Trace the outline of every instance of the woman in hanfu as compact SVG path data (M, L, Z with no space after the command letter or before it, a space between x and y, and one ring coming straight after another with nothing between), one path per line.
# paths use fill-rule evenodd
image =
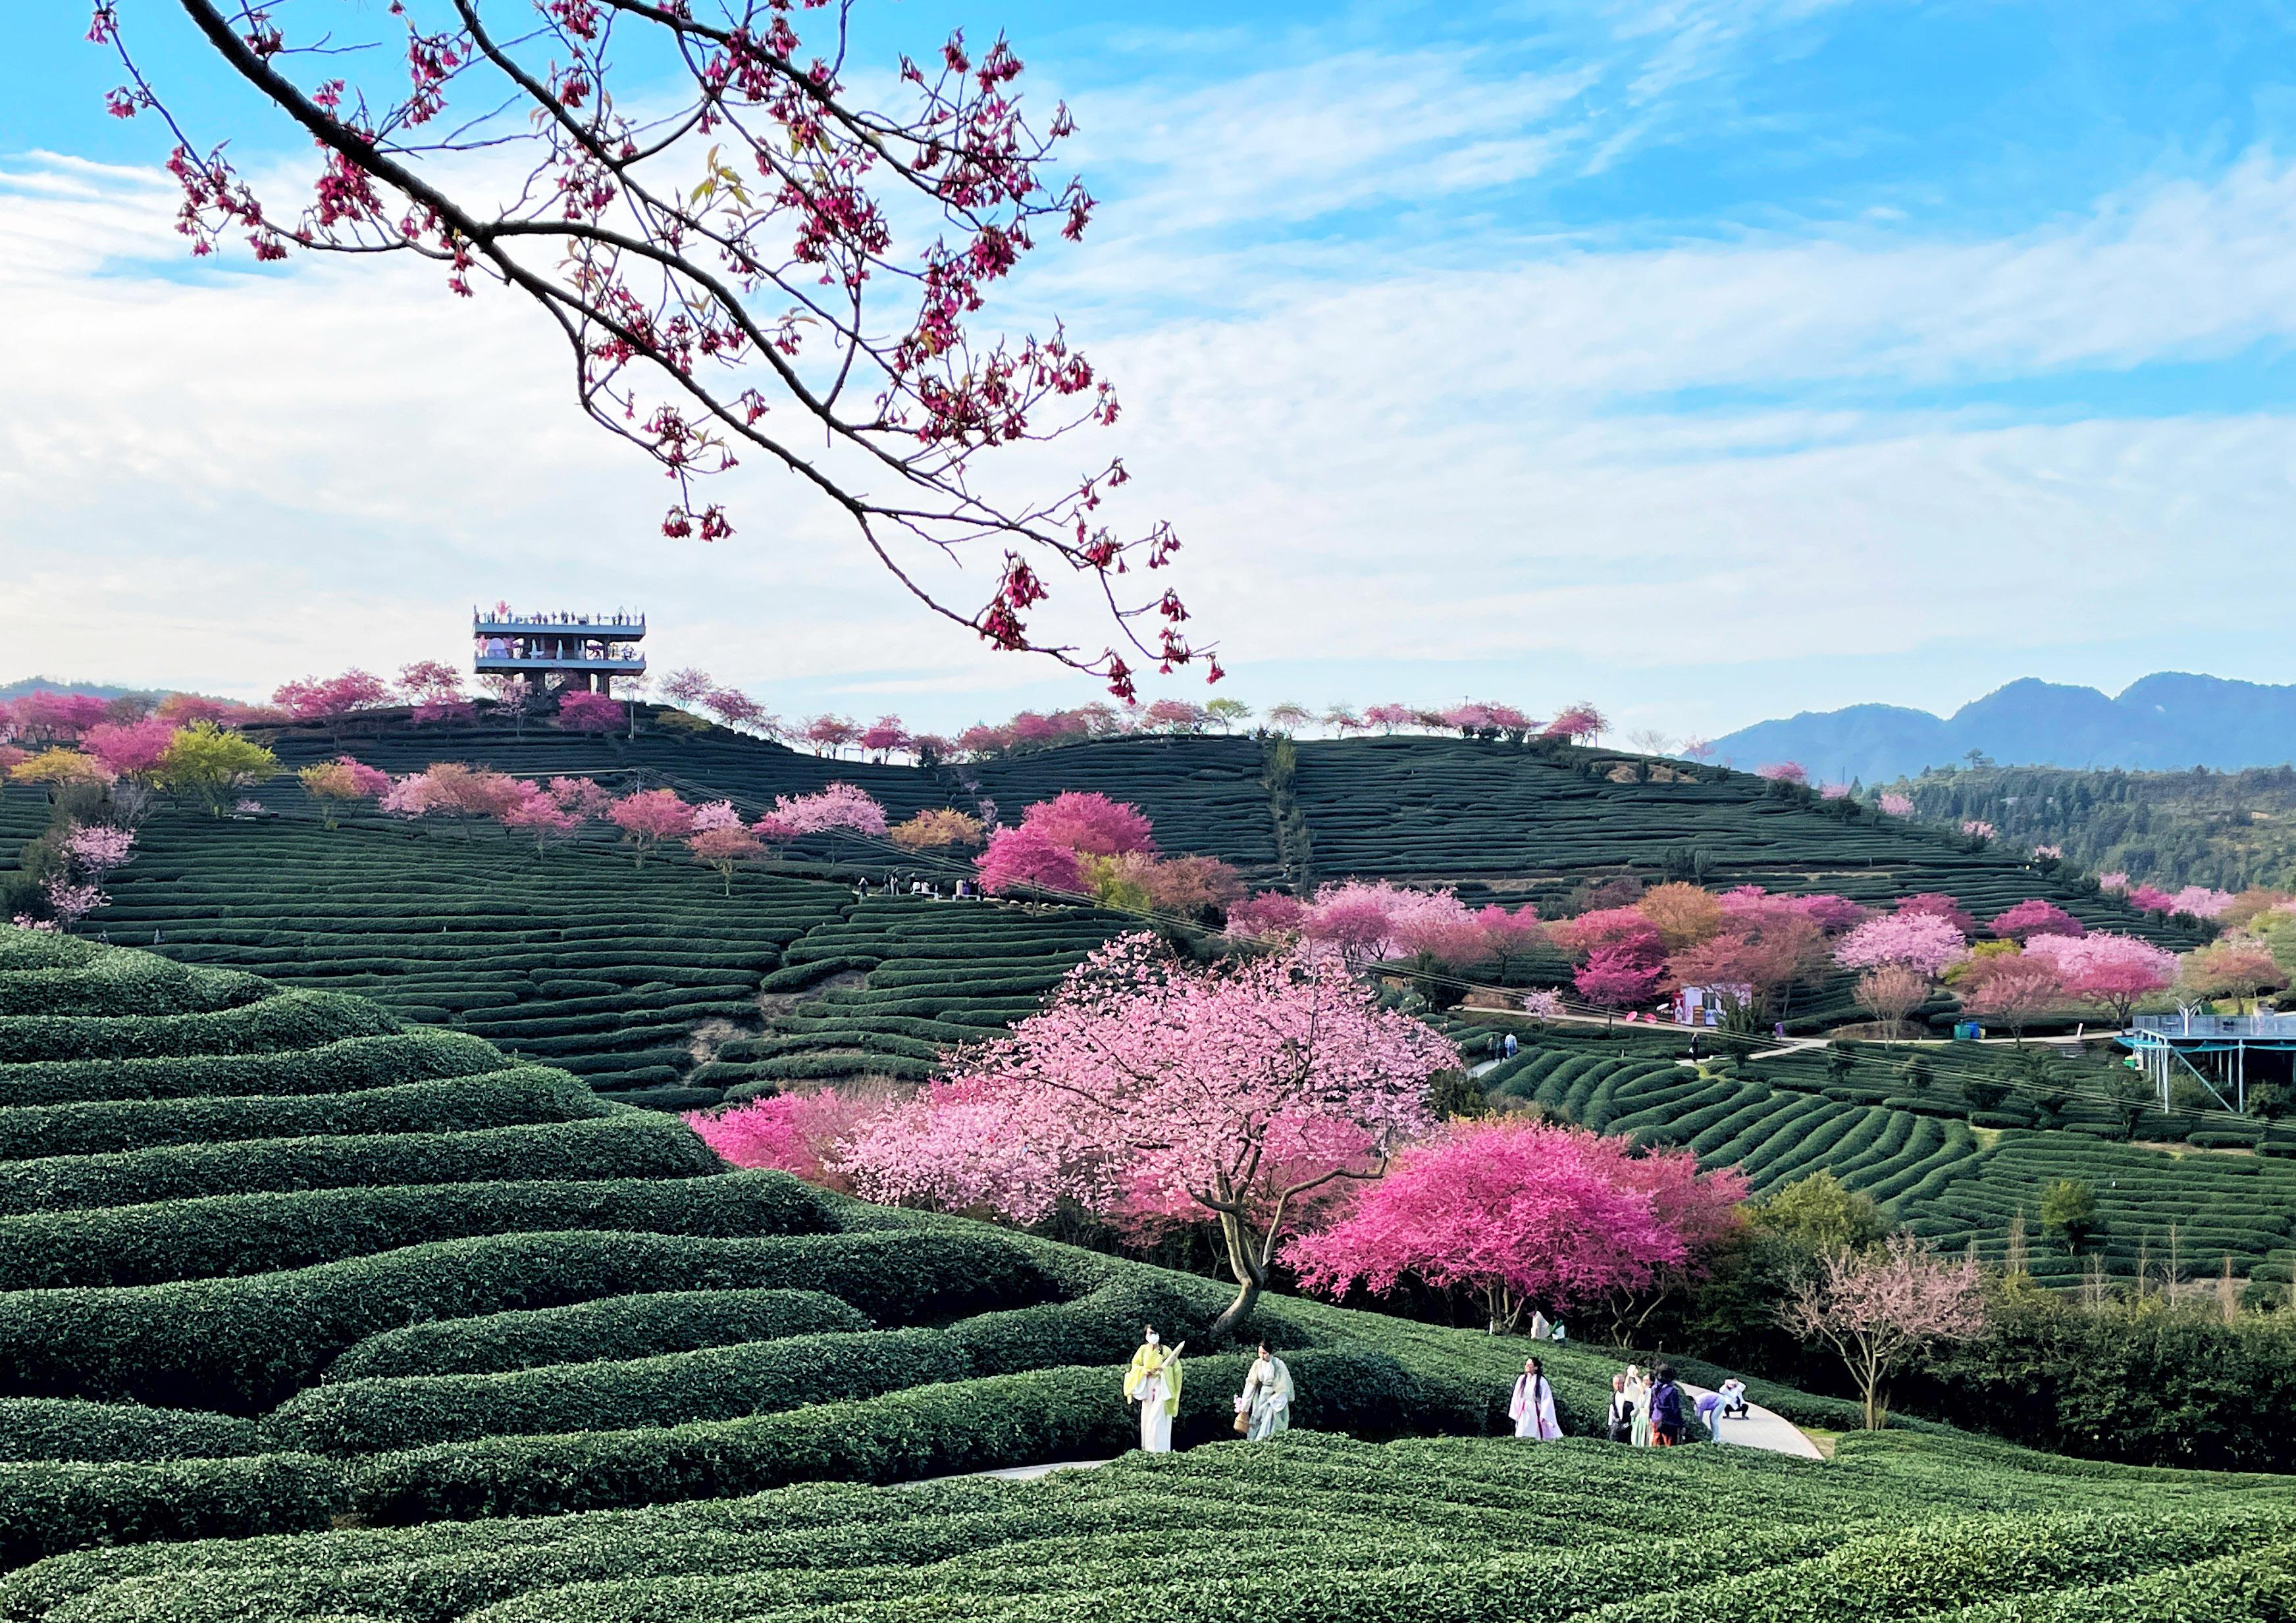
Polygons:
M1287 1365L1264 1341L1259 1345L1257 1358L1250 1367L1239 1402L1239 1413L1247 1417L1246 1441L1258 1442L1288 1430L1290 1406L1294 1394L1293 1381Z
M1147 1326L1142 1346L1136 1350L1122 1385L1126 1400L1141 1404L1141 1447L1146 1453L1171 1452L1171 1426L1178 1410L1182 1380L1180 1356L1185 1343L1165 1349L1154 1327Z
M1515 1423L1515 1437L1539 1441L1554 1440L1562 1437L1551 1385L1544 1375L1542 1362L1535 1357L1526 1361L1524 1372L1514 1383L1508 1413Z

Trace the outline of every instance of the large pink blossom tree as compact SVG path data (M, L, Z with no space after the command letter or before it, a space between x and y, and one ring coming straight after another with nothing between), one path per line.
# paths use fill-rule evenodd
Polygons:
M2100 930L2082 939L2045 934L2029 939L2024 950L2028 957L2045 957L2053 962L2069 995L2077 1001L2103 1008L2126 1028L2138 1002L2175 984L2180 964L2175 953L2138 939Z
M976 864L976 873L982 889L990 896L1009 896L1032 889L1073 896L1086 893L1090 885L1076 850L1049 837L1042 829L1022 826L996 829Z
M1030 805L1023 811L1021 826L1039 832L1046 839L1083 856L1111 857L1136 852L1152 856L1158 851L1150 819L1135 806L1096 792L1068 791Z
M424 258L460 298L495 284L535 305L569 347L578 406L676 482L663 534L714 542L735 533L727 512L698 488L747 459L775 469L852 524L863 546L916 602L1002 649L1033 650L1097 676L1128 699L1138 664L1171 668L1197 659L1179 594L1153 584L1180 545L1167 524L1113 525L1128 474L1116 459L1031 487L993 476L994 451L1117 421L1115 392L1061 327L1013 342L972 326L997 287L1042 242L1081 240L1095 209L1086 187L1052 168L1075 123L1064 104L1026 108L1021 57L1005 42L953 35L917 60L851 61L848 6L653 4L635 0L455 0L451 7L349 4L264 9L226 0L182 0L199 37L253 95L242 102L316 143L315 174L301 210L266 201L231 158L251 142L196 133L130 49L114 0L97 0L92 39L115 48L123 81L109 96L113 114L157 121L182 198L176 224L196 256L243 242L260 261L311 250ZM1102 652L1037 634L1037 610L1065 575L1105 609L1112 640ZM939 581L947 564L977 560L993 580L985 600L953 602Z
M2086 926L2063 908L2038 897L2020 902L1993 917L1988 927L1996 937L2022 942L2036 935L2057 935L2078 938L2087 934Z
M645 857L665 840L683 838L693 827L693 807L669 789L633 792L612 802L605 815L622 832L624 840L632 849L636 866L643 867Z
M1937 1258L1915 1236L1898 1234L1870 1251L1839 1250L1825 1256L1796 1284L1779 1313L1785 1328L1806 1340L1822 1341L1836 1350L1862 1395L1865 1429L1880 1430L1887 1381L1915 1351L1937 1342L1972 1340L1985 1329L1982 1275L1974 1258L1948 1263Z
M1964 934L1949 920L1935 914L1900 912L1875 916L1847 932L1833 947L1833 962L1847 969L1864 970L1891 963L1903 965L1932 980L1969 955Z
M857 1191L870 1199L986 1207L1023 1223L1045 1217L1060 1199L1134 1221L1212 1220L1238 1292L1213 1328L1218 1338L1247 1319L1267 1281L1276 1247L1305 1203L1338 1181L1376 1176L1390 1151L1427 1127L1426 1087L1434 1073L1460 1065L1452 1044L1414 1020L1378 1007L1370 992L1338 964L1300 954L1272 955L1202 968L1182 963L1144 934L1118 938L1074 970L1040 1011L1001 1039L960 1053L948 1078L861 1132L846 1158Z
M1468 1289L1484 1302L1492 1332L1511 1332L1532 1307L1556 1313L1611 1294L1639 1294L1669 1268L1683 1268L1732 1225L1747 1185L1734 1169L1701 1175L1694 1154L1682 1150L1636 1155L1628 1139L1521 1118L1451 1122L1429 1140L1402 1152L1385 1177L1358 1188L1334 1223L1292 1240L1283 1255L1308 1288L1338 1297L1357 1284L1383 1296L1408 1275L1439 1290Z

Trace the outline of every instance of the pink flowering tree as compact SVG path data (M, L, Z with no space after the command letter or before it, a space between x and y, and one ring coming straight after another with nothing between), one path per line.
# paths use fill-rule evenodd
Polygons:
M62 852L74 872L92 882L100 883L107 874L131 859L137 840L133 831L104 824L91 824L74 828L62 842Z
M811 717L804 725L802 736L816 753L835 757L860 736L861 729L857 724L849 718L829 714Z
M176 731L174 723L153 718L125 723L102 723L87 728L80 742L85 751L119 779L151 783L160 773L160 761Z
M975 865L981 889L990 896L1009 896L1033 889L1070 896L1083 895L1090 889L1083 865L1074 848L1053 840L1042 829L1021 826L996 829Z
M1416 1021L1385 1010L1340 965L1298 954L1265 955L1201 969L1174 959L1145 934L1118 938L1073 970L1041 1011L1015 1027L1010 1037L961 1053L949 1078L859 1133L846 1160L857 1192L870 1199L989 1209L1021 1223L1038 1220L1064 1197L1091 1210L1141 1224L1205 1220L1215 1223L1238 1294L1212 1328L1217 1340L1248 1318L1267 1281L1275 1250L1305 1206L1340 1181L1377 1176L1391 1149L1426 1129L1429 1079L1462 1062L1449 1042Z
M2178 985L2180 996L2205 1002L2225 997L2234 1001L2236 1012L2243 1011L2263 991L2286 986L2290 978L2275 959L2267 941L2252 936L2227 936L2185 955L2181 963Z
M1865 970L1888 963L1902 964L1932 981L1968 955L1967 940L1950 920L1933 914L1912 914L1902 911L1869 919L1843 936L1833 949L1833 962L1848 970Z
M2080 938L2043 934L2028 939L2024 951L2027 957L2045 957L2054 963L2067 993L2076 1001L2101 1007L2111 1013L2118 1024L2126 1028L2137 1003L2174 985L2180 967L2176 953L2127 935L2100 931Z
M498 817L506 830L533 837L537 857L552 844L569 839L578 831L584 818L539 785L522 782L518 800L502 810Z
M1246 939L1270 939L1299 932L1307 909L1296 897L1279 891L1269 890L1256 893L1228 909L1226 930L1230 936Z
M2130 876L2126 871L2113 871L2099 874L2096 881L2101 891L2111 893L2125 892L2129 887Z
M682 838L693 828L693 808L672 791L662 789L632 793L614 800L607 810L607 818L622 832L624 842L632 848L636 865L642 868L646 856L666 840Z
M299 769L297 775L308 797L321 804L323 826L335 828L340 807L351 802L379 799L391 791L392 783L388 774L346 755Z
M1878 807L1884 815L1901 819L1909 819L1914 816L1915 808L1915 803L1910 797L1897 791L1885 791L1879 796Z
M1983 1332L1986 1324L1982 1275L1976 1259L1941 1260L1913 1235L1898 1234L1870 1251L1841 1250L1825 1256L1794 1287L1779 1315L1785 1328L1806 1340L1823 1342L1839 1354L1862 1397L1866 1430L1882 1429L1887 1381L1915 1352L1936 1343L1972 1340Z
M1153 856L1158 850L1150 820L1134 806L1095 792L1068 791L1029 806L1022 814L1021 827L1037 830L1047 840L1083 856L1109 857L1134 853Z
M890 1101L882 1095L845 1094L827 1086L812 1092L784 1092L715 1111L693 1111L683 1118L721 1160L736 1168L775 1169L843 1193L852 1192L842 1165L842 1143L887 1108Z
M1790 760L1759 765L1756 770L1756 775L1769 782L1793 784L1805 784L1808 781L1808 770L1800 763Z
M2033 1019L2063 1007L2070 998L2060 966L2046 955L2010 953L1978 959L1957 989L1964 1012L2009 1026L2013 1037L2021 1043L2023 1029Z
M1495 963L1499 982L1504 985L1508 968L1514 961L1531 953L1546 943L1547 932L1533 905L1526 902L1512 912L1499 904L1488 904L1472 915L1481 938L1480 958Z
M862 730L856 741L862 750L879 763L883 763L890 753L910 750L915 741L898 716L886 715Z
M1809 894L1786 898L1787 902L1810 918L1828 936L1840 935L1861 923L1872 915L1868 908L1846 898L1831 894Z
M1582 701L1567 707L1543 728L1542 737L1576 743L1590 742L1608 729L1608 723L1595 706Z
M1579 994L1589 1002L1607 1009L1636 1007L1648 1001L1658 992L1667 975L1667 963L1663 957L1653 958L1630 945L1616 943L1596 947L1573 973L1573 983Z
M408 664L400 669L397 685L411 704L410 720L416 725L473 722L477 716L476 705L462 693L463 673L455 667L440 660L423 660Z
M2087 927L2066 910L2038 897L2018 903L1992 918L1988 927L1997 938L2023 942L2035 935L2058 935L2078 938L2087 935Z
M2171 898L2167 911L2204 919L2217 919L2230 908L2237 898L2231 893L2204 886L2192 885L2182 888Z
M1412 725L1415 715L1411 707L1390 702L1370 706L1363 713L1363 724L1378 727L1383 734L1391 734L1399 727ZM1326 716L1327 725L1340 725L1332 716ZM1348 719L1353 720L1353 712L1348 712Z
M383 708L391 702L394 693L390 684L371 673L355 668L333 677L304 679L282 684L274 693L272 701L296 722L332 722L357 712Z
M624 0L540 0L526 9L459 4L426 27L427 8L332 5L316 14L184 0L196 31L278 121L316 143L316 178L301 212L265 202L228 156L250 142L195 136L130 51L113 0L98 0L91 37L117 50L122 77L110 111L160 123L182 201L176 225L199 256L242 242L262 261L312 250L425 258L457 297L494 283L545 308L573 357L575 402L602 427L657 463L678 488L660 528L672 539L731 537L732 519L698 487L745 459L783 470L853 525L863 547L923 607L1003 649L1030 650L1096 676L1128 700L1137 662L1171 668L1196 660L1179 594L1153 584L1179 546L1168 525L1112 526L1127 476L1120 460L996 501L992 452L1117 421L1116 394L1062 329L1014 341L972 329L972 317L1039 242L1081 240L1095 207L1089 193L1050 167L1074 124L1064 104L1026 114L1021 58L1001 37L984 45L956 33L917 61L849 61L847 8L655 5ZM1111 645L1100 652L1038 636L1031 622L1064 576L1110 609ZM946 602L927 583L936 567L972 559L995 570L986 601Z
M2139 911L2165 914L2174 910L2176 899L2174 894L2144 882L2128 891L2127 898L2130 906Z
M1908 915L1930 914L1948 920L1964 939L1972 937L1978 932L1975 919L1958 901L1947 894L1931 892L1910 895L1898 903L1897 912Z
M1821 984L1828 965L1827 941L1818 924L1791 898L1780 897L1742 898L1724 897L1725 926L1716 936L1675 953L1667 962L1667 971L1678 984L1718 988L1746 987L1759 1010L1781 1021L1788 1014L1796 988Z
M1338 1298L1357 1285L1384 1297L1407 1276L1440 1291L1466 1289L1483 1302L1492 1333L1512 1332L1530 1308L1558 1314L1606 1296L1645 1293L1669 1270L1693 1269L1702 1251L1734 1226L1746 1182L1734 1169L1701 1175L1694 1154L1680 1150L1636 1155L1631 1140L1520 1117L1447 1123L1428 1140L1402 1151L1386 1176L1358 1188L1329 1227L1292 1239L1283 1256L1308 1289Z
M830 837L832 861L836 859L840 837L849 834L882 839L889 832L888 820L882 805L857 785L834 781L815 793L794 797L778 796L771 816L793 836L826 835Z
M694 861L719 873L726 895L730 897L731 878L736 867L760 857L764 848L758 835L736 819L733 824L696 829L686 837L687 849Z
M560 695L557 710L557 725L567 731L605 734L623 727L627 717L624 705L609 695L578 689L568 689Z
M1997 832L1996 826L1990 822L1980 819L1964 819L1960 825L1962 833L1972 840L1982 842L1993 840Z

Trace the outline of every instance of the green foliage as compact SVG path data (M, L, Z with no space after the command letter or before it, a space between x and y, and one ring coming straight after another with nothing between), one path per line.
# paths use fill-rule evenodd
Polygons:
M159 760L158 784L172 792L196 798L214 814L244 790L279 774L281 763L272 751L239 733L220 728L211 722L199 721L177 731Z
M2038 1210L2044 1232L2061 1239L2070 1254L2080 1254L2098 1231L2096 1197L2093 1186L2079 1179L2059 1178L2045 1183L2039 1193Z
M1781 1188L1754 1205L1751 1212L1757 1225L1769 1234L1813 1253L1866 1249L1885 1237L1892 1226L1869 1194L1846 1188L1833 1172L1820 1169Z

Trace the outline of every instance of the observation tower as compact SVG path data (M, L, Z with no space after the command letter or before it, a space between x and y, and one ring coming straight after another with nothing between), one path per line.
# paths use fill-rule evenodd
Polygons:
M552 685L609 694L614 676L641 676L647 668L644 654L638 645L646 632L644 614L523 613L498 602L492 611L473 611L475 670L480 675L507 675L521 678L532 688Z

